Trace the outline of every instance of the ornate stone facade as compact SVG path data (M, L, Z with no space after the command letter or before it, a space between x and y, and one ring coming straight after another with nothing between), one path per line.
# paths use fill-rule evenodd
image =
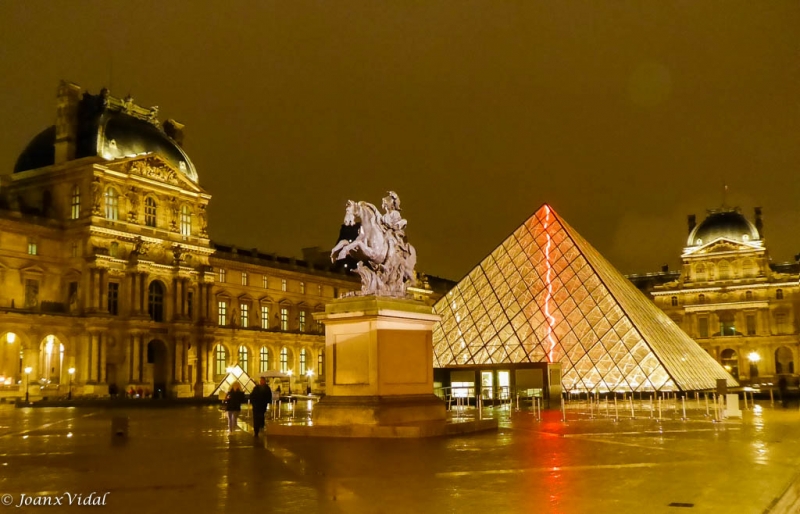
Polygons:
M154 110L136 106L132 99L118 100L104 90L100 95L82 95L77 85L61 84L58 95L57 130L48 129L33 140L20 157L13 173L0 178L0 396L21 397L27 390L31 397L100 396L132 390L174 397L209 395L228 367L237 363L253 376L267 369L293 370L293 387L319 389L323 384L324 338L310 313L324 309L325 301L360 287L356 277L308 262L216 245L208 239L206 212L211 196L199 185L195 168L180 146L183 126L171 120L160 127Z
M774 383L779 374L796 375L800 348L800 332L798 328L800 300L800 271L796 264L775 265L771 262L764 241L760 207L755 210L755 223L751 223L736 209L722 208L711 212L701 224L696 225L694 216L689 216L689 236L682 255L682 268L679 275L665 271L659 274L628 277L642 288L648 289L656 304L689 335L735 377L746 383Z

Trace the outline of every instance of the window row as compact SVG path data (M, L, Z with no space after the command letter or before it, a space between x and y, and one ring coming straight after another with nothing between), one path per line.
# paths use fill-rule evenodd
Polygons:
M240 281L242 286L251 286L250 274L246 271L242 271L240 274ZM218 273L220 283L227 283L228 274L227 270L223 268L219 268ZM270 280L268 275L262 274L261 277L261 287L267 290L270 286ZM301 294L307 294L307 283L299 280L297 292ZM280 279L280 290L284 292L289 292L289 281L286 279ZM324 289L322 284L318 284L317 287L316 292L318 296L323 296ZM337 298L339 297L339 287L333 287L333 293L332 297Z
M251 375L258 373L263 373L271 369L270 364L270 351L265 345L258 350L258 369L252 369L250 365L250 350L242 344L237 351L237 361L231 364L236 364L247 373ZM298 354L298 375L305 376L316 375L320 377L324 376L324 350L317 355L316 371L312 368L311 351L301 347ZM218 344L214 347L215 375L222 375L226 373L229 365L228 353L224 345ZM290 350L286 347L282 347L279 353L278 367L276 369L282 373L290 373L295 372L294 366L290 363Z
M745 313L744 318L745 325L744 331L736 328L736 318L733 312L720 312L717 316L719 330L712 333L711 326L712 326L708 316L704 316L698 317L698 334L699 338L707 338L711 336L732 336L743 335L752 336L757 335L757 317L756 313ZM784 312L775 312L773 315L774 326L771 331L776 334L787 333L792 330L788 323L788 315Z
M218 326L237 325L242 328L251 328L258 327L264 330L268 330L272 328L278 328L282 331L297 330L301 332L315 332L317 327L306 310L299 310L295 319L296 325L290 327L290 307L280 307L274 315L276 321L271 323L270 314L270 306L262 304L257 312L252 312L250 302L242 302L238 304L239 309L237 314L235 307L231 308L229 300L218 300Z

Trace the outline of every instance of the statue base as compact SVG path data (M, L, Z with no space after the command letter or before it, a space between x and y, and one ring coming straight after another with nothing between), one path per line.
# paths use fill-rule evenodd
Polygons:
M326 395L314 408L312 420L314 426L372 425L386 426L446 420L445 403L433 394L432 326L440 318L432 312L432 308L419 301L374 296L360 297L356 296L337 300L328 304L324 313L315 314L315 318L326 325Z

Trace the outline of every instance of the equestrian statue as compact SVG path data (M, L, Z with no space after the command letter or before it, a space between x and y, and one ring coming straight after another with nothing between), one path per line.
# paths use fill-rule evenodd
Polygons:
M344 224L350 226L360 223L358 235L354 241L342 240L331 250L331 261L335 262L349 256L358 260L357 268L351 271L360 274L362 285L360 295L370 295L396 297L402 298L406 296L406 287L415 283L416 250L408 243L405 234L406 220L401 217L399 196L390 190L382 201L383 215L372 203L347 200Z

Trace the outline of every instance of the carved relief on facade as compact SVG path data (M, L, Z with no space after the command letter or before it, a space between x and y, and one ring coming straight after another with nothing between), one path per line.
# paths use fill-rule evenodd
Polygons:
M170 206L171 216L170 227L170 231L175 233L179 232L179 226L180 216L179 203L177 197L170 197Z
M135 160L129 163L127 169L128 173L138 175L160 181L175 184L179 184L178 174L175 170L157 160L151 159Z
M140 193L134 186L130 186L125 194L129 204L128 221L132 223L138 223L138 217L140 198Z
M94 177L92 184L92 215L102 215L102 191L103 187L100 181L99 177Z
M200 205L199 208L198 217L200 221L200 231L199 233L200 237L208 237L207 224L206 205Z

